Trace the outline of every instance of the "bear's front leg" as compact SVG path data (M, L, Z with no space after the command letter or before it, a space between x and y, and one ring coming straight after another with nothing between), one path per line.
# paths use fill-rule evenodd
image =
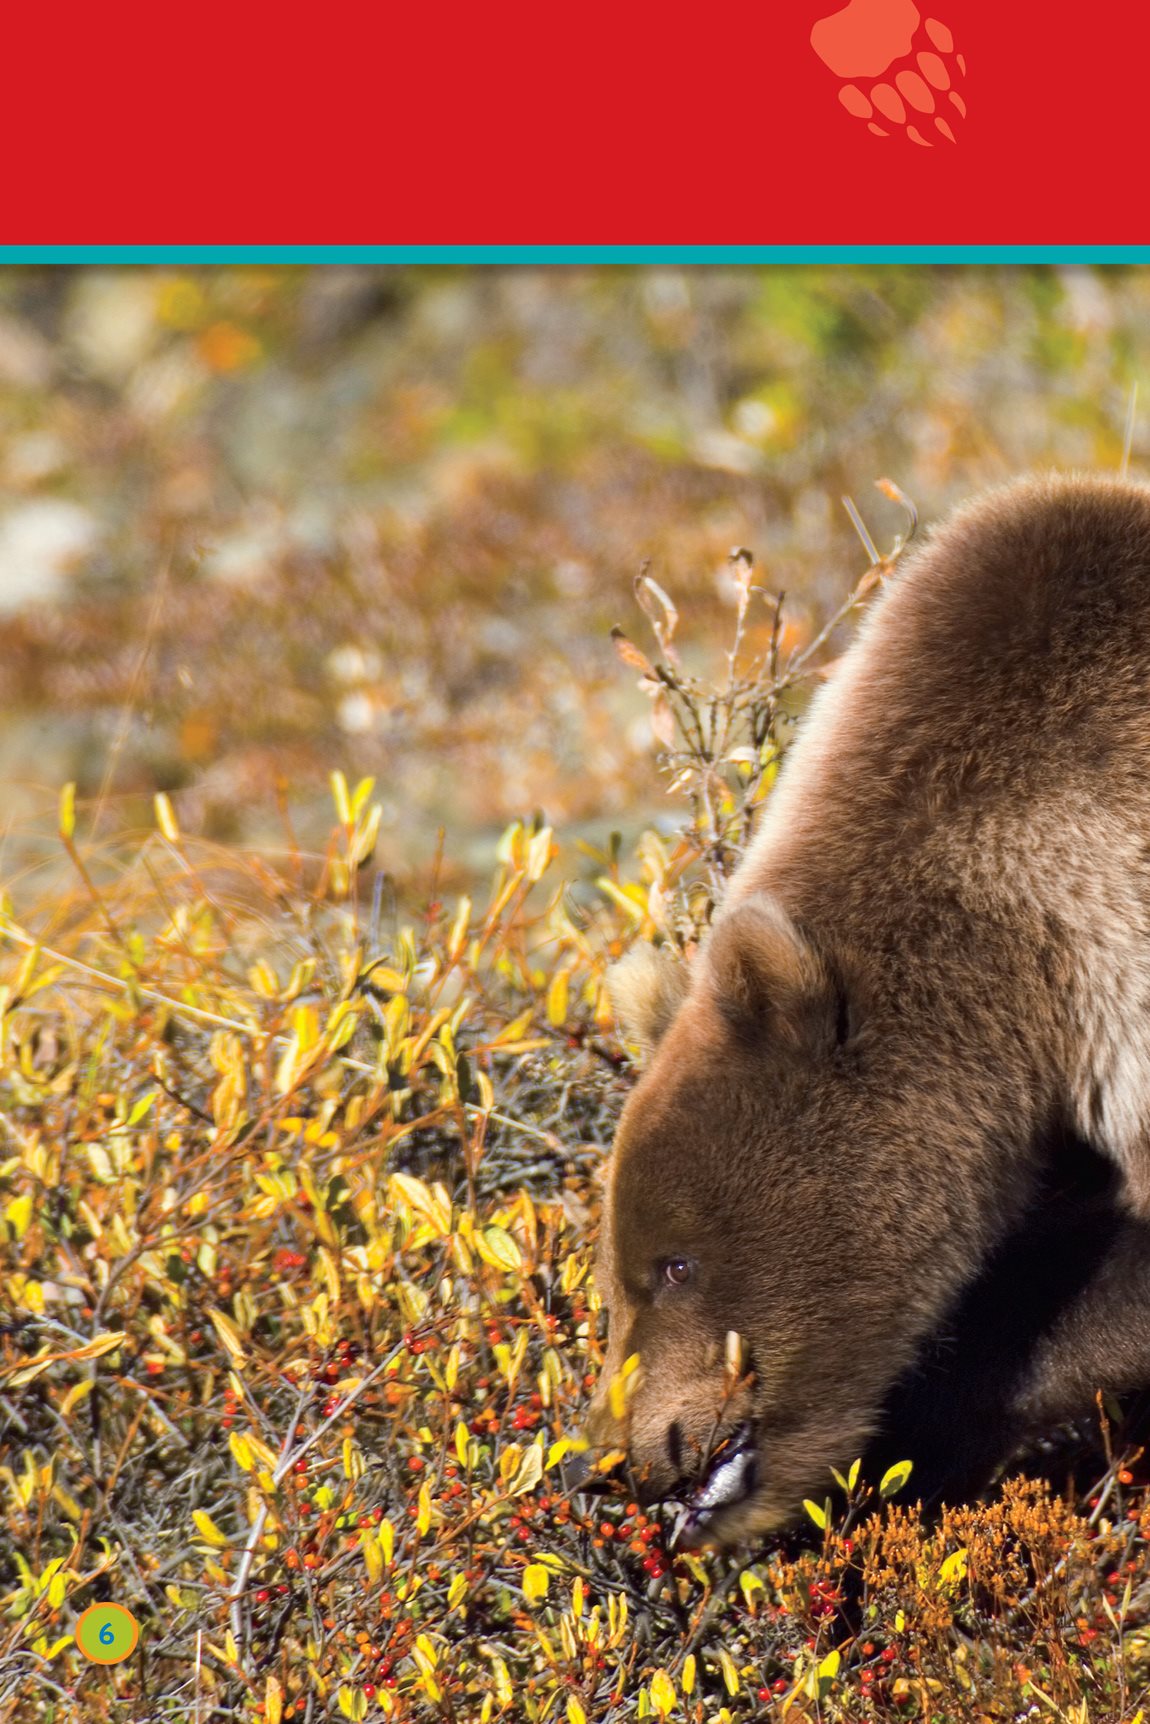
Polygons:
M1023 1435L1091 1410L1098 1390L1119 1396L1150 1389L1150 1223L1127 1215L1118 1215L1112 1224L1107 1252L1077 1294L1038 1341L1027 1370L1019 1380L1012 1396L1011 1415Z
M913 1460L915 1488L928 1508L976 1496L1029 1439L1054 1426L1092 1412L1097 1390L1119 1395L1150 1388L1150 1224L1131 1214L1103 1163L1083 1146L1082 1155L1096 1185L1047 1191L970 1284L886 1401L879 1433L866 1458L867 1477L898 1460Z

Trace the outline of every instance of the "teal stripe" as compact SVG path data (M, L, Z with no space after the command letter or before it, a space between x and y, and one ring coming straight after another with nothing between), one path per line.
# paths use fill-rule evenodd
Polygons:
M870 264L1038 264L1047 263L1142 264L1150 262L1150 246L1056 245L984 246L843 245L793 246L593 246L401 246L246 246L0 246L0 264L139 264L182 265L219 264L341 264L607 265Z

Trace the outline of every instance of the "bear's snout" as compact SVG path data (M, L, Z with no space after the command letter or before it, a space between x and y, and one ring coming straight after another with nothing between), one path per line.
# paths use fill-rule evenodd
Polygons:
M621 1420L612 1412L608 1394L597 1395L587 1414L582 1433L592 1451L624 1450L635 1495L646 1507L669 1498L685 1502L711 1478L718 1455L732 1446L748 1428L749 1404L740 1396L736 1406L729 1396L725 1403L716 1383L709 1377L691 1384L689 1392L670 1393L668 1384L651 1383L640 1392ZM579 1479L588 1479L595 1471L593 1458L583 1458Z

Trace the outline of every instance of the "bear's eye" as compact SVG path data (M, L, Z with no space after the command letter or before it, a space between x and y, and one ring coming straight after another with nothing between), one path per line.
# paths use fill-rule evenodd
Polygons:
M690 1262L683 1256L673 1256L664 1260L662 1267L662 1279L669 1286L680 1286L684 1284L690 1279L692 1271Z

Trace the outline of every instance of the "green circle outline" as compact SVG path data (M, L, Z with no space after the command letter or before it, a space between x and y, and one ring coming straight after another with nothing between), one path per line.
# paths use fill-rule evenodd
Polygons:
M77 1620L74 1632L75 1644L82 1655L91 1662L106 1666L120 1663L127 1659L135 1649L139 1641L140 1629L138 1621L126 1607L113 1601L101 1601L88 1606ZM112 1656L106 1657L88 1651L81 1638L82 1627L89 1616L102 1611L112 1611L127 1619L132 1635L130 1643L124 1651L113 1650Z

